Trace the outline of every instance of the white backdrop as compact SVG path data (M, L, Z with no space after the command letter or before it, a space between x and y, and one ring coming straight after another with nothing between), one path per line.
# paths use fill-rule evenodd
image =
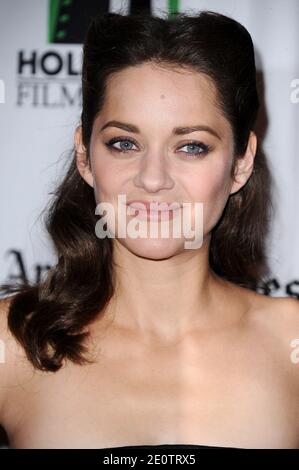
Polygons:
M0 0L0 122L1 144L0 202L1 206L0 247L0 282L11 281L19 277L23 269L28 279L36 281L40 273L56 261L38 216L49 200L49 194L61 172L66 153L72 146L75 125L79 122L81 109L80 84L81 44L53 44L48 40L49 0ZM178 3L178 11L208 9L223 13L238 20L249 30L255 44L257 67L263 74L268 125L263 147L275 178L275 203L277 208L272 227L268 253L273 277L277 286L270 294L276 296L294 295L299 299L299 228L298 217L299 195L297 185L299 178L298 142L299 100L299 0L209 0L168 2L164 0L151 1L153 15L173 4ZM129 8L129 1L108 1L110 11ZM51 74L59 64L62 70Z

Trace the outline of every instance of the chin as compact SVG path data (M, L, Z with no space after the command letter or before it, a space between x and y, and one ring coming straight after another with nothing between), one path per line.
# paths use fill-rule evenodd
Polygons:
M130 251L136 255L140 257L155 260L160 260L170 258L178 254L184 250L184 242L180 239L173 239L167 238L154 239L138 238L134 239L130 238L124 239L118 239L118 241Z

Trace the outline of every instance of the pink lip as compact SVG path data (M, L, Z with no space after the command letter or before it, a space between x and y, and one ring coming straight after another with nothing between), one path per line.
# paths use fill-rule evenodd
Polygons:
M152 212L167 212L179 209L182 206L178 203L176 202L152 201L132 200L127 202L127 206L141 210L145 210L149 211L151 208Z
M163 202L155 201L150 201L132 200L127 203L127 207L128 206L133 209L136 209L135 213L137 213L136 217L142 220L148 220L157 221L166 220L170 220L174 218L174 212L176 217L178 214L178 210L181 207L179 203L167 203L165 202L160 209L159 206ZM170 207L168 208L163 208L166 203Z

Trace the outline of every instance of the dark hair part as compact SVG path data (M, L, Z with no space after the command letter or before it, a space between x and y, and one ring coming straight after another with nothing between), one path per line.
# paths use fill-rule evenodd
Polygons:
M165 18L146 15L124 15L115 13L101 14L92 19L85 39L83 51L82 86L83 106L81 118L83 141L88 153L93 123L105 100L105 90L112 75L128 67L150 62L164 67L202 72L210 77L216 86L218 96L217 101L221 111L231 125L234 138L234 159L242 158L246 149L250 132L255 126L259 104L256 83L254 51L250 34L240 23L226 16L210 11L203 11L191 16L185 13L178 13ZM46 217L46 227L53 241L57 255L57 264L49 270L44 281L33 285L27 282L18 286L2 286L7 292L18 292L12 299L8 314L8 324L11 331L24 348L28 358L35 368L48 371L57 371L62 365L62 361L68 359L79 364L90 362L83 354L88 351L83 341L89 334L83 329L94 320L104 310L115 291L112 242L111 238L99 239L95 233L95 198L93 189L83 179L77 170L74 147L73 157L65 176L56 190ZM236 193L230 196L220 219L212 232L209 259L211 268L217 275L243 287L254 289L268 272L265 253L265 239L270 219L271 196L270 191L271 176L263 153L258 151L255 158L254 171L245 185Z

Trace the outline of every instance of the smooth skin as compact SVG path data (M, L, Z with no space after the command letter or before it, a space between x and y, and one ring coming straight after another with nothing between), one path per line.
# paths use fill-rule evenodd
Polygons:
M233 153L233 137L230 125L217 106L217 95L213 83L204 75L184 70L171 70L151 63L124 69L110 79L104 106L94 122L90 146L90 161L83 143L80 125L75 132L77 167L82 177L94 190L96 202L108 201L117 209L117 196L124 193L128 199L204 203L203 246L193 250L184 248L184 238L162 239L113 238L117 280L116 293L104 312L90 326L89 350L94 364L81 366L68 362L56 374L33 370L23 351L7 329L7 311L9 299L1 301L1 337L5 345L5 362L0 364L0 422L7 431L11 446L15 448L100 448L126 445L193 444L254 448L299 448L299 362L291 342L299 338L299 305L296 299L264 296L219 278L209 267L208 256L211 231L219 219L229 198L247 182L252 173L257 143L255 133L251 132L246 152L237 162L234 180L230 175ZM210 129L174 135L173 128L207 125ZM102 127L111 120L132 125L139 129L138 133L112 126ZM113 143L114 150L107 146L111 139L122 137L135 143ZM210 148L209 152L194 156L195 151L202 151L202 143Z

